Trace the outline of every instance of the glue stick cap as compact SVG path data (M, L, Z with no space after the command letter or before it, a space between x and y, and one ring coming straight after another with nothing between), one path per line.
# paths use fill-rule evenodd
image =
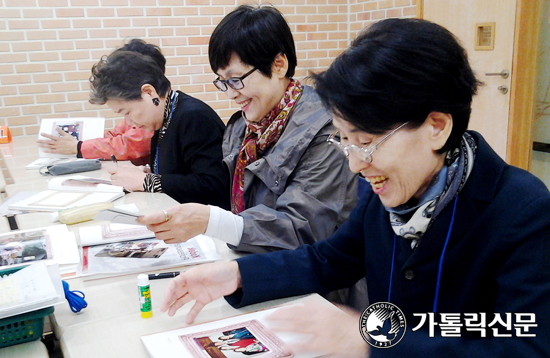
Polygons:
M149 285L149 278L147 274L139 274L137 278L137 282L138 286L145 286Z

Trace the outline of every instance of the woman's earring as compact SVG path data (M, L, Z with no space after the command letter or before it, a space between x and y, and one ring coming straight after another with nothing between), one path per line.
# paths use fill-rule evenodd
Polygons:
M158 98L153 98L152 101L153 102L155 106L159 106L160 102Z

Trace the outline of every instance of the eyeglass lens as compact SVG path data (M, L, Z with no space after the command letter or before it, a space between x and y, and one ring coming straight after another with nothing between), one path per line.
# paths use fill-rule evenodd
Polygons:
M220 90L224 92L228 90L228 86L235 90L239 90L244 88L244 83L241 81L243 80L255 71L258 68L253 68L253 69L243 75L244 76L238 77L232 77L226 80L222 80L218 77L217 79L213 81L214 85Z

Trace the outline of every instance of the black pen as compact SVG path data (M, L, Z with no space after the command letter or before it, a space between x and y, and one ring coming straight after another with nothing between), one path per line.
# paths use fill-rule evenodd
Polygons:
M111 159L113 163L114 163L118 166L116 157L113 155L111 155Z
M148 276L150 280L161 279L168 278L172 278L177 276L181 273L179 272L164 272L166 273L153 274L149 274Z

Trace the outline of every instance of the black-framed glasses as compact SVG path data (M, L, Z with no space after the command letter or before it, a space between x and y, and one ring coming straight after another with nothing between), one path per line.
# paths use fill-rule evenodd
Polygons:
M345 147L336 137L340 131L337 130L330 135L327 139L328 144L335 144L338 149L340 149L349 159L349 154L352 153L359 159L365 162L370 163L372 162L372 154L376 151L378 147L397 131L410 122L405 122L382 138L375 144L369 148L365 148L356 146L352 144Z
M221 80L219 77L214 80L213 83L219 90L223 92L227 91L229 87L235 90L239 90L243 88L244 88L243 80L255 71L257 70L257 68L253 68L252 70L239 77L232 77L226 80Z

